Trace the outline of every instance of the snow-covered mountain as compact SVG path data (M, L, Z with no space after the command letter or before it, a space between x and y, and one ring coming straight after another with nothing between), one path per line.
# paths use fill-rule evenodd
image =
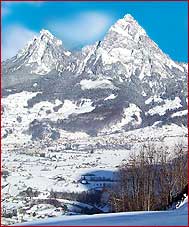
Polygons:
M107 66L107 68L101 67L92 73L105 73L105 71L110 70L110 66L113 72L117 77L122 75L123 79L129 78L138 71L139 75L138 76L140 80L147 76L151 77L154 72L162 75L160 76L164 78L168 77L172 77L172 73L167 69L177 69L182 72L186 71L181 66L173 61L166 55L160 50L156 43L153 42L148 36L144 30L134 19L131 15L127 15L122 19L118 20L109 30L103 41L98 43L97 47L93 53L93 58L86 63L93 62L92 66L98 68L98 63L102 63L102 66ZM118 65L116 69L116 66L119 62L120 66ZM91 68L89 64L89 73Z
M187 64L175 62L160 49L148 36L145 31L131 15L127 15L122 19L118 20L107 32L103 40L99 41L93 45L84 47L80 52L71 52L66 50L61 41L57 39L47 30L42 30L38 36L28 43L15 57L3 62L3 97L2 101L3 107L3 136L5 141L11 141L14 137L23 142L34 140L43 140L47 138L54 140L61 138L62 132L83 132L95 136L127 131L149 127L161 127L165 125L176 125L182 128L187 126L187 80L188 68Z
M62 41L59 40L54 37L49 31L45 30L41 30L39 35L38 37L34 37L33 40L29 41L27 45L17 53L17 55L3 64L4 72L7 76L6 81L4 84L8 83L12 84L7 80L11 79L11 75L16 74L21 74L25 75L25 73L32 75L34 74L43 75L47 74L54 69L56 69L58 65L60 62L64 62L64 58L66 58L69 53L68 51L65 51L62 45ZM14 82L14 83L18 83L17 78L16 78ZM25 77L27 78L23 78L23 80L29 78Z

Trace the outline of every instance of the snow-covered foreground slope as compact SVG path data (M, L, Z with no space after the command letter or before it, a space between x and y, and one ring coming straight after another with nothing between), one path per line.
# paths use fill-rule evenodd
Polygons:
M188 208L187 210L188 203L184 203L180 208L172 211L168 211L138 212L129 212L104 214L90 215L79 215L71 217L66 216L62 217L46 219L46 220L31 222L32 223L19 224L22 226L79 226L187 226L188 224Z

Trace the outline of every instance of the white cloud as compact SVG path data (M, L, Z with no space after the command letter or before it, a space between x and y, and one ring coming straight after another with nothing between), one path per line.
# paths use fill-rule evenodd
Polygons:
M20 25L13 25L6 27L7 28L2 31L2 54L3 60L5 60L14 56L15 56L20 49L24 48L24 47L27 43L29 41L35 36L37 35L37 33L24 27Z
M111 24L111 20L112 20L110 16L104 13L98 12L84 12L86 13L76 15L69 20L62 20L61 22L59 18L59 20L50 22L48 28L58 36L62 38L63 42L69 47L73 47L73 45L84 44L90 43L95 41L99 39L104 34Z
M45 2L41 1L36 1L38 2L34 1L25 2L21 2L17 1L19 2L3 2L2 5L2 16L4 17L11 14L14 10L14 6L15 6L19 4L29 4L35 7L39 7Z
M85 45L93 42L101 38L112 23L110 16L102 13L96 12L86 12L88 13L79 14L69 20L59 20L51 22L48 24L47 28L49 28L51 32L61 38L66 45L67 48L72 48L78 46ZM2 34L2 53L3 61L16 55L18 51L24 47L33 37L37 35L37 33L21 25L10 25L3 29Z

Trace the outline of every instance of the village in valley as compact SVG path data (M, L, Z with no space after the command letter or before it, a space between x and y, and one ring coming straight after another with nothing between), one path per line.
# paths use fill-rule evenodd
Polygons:
M176 141L182 141L183 145L187 143L187 131L184 138L182 131L177 130L177 134L173 136L173 132L176 126L172 125L168 134L157 129L157 138L151 135L146 133L141 134L141 130L136 130L123 134L124 133L108 136L86 137L81 134L73 134L72 139L64 137L57 142L46 138L43 143L35 141L25 144L13 144L8 142L3 144L4 149L2 154L3 168L2 174L3 178L2 190L3 194L2 200L3 204L3 224L10 224L33 220L40 218L53 217L63 215L104 213L112 211L109 199L112 189L117 186L118 180L118 170L120 165L127 162L129 155L143 146L148 143L155 144L159 149L163 149L166 141L170 141L171 147L167 147L168 151L172 149ZM91 200L87 201L85 192L90 194Z

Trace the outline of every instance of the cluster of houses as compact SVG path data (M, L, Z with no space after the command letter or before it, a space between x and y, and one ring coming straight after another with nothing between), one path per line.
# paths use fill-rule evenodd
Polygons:
M116 177L114 177L114 174L112 174L113 176L111 177L102 176L96 175L93 173L88 173L81 175L81 178L79 179L79 183L84 184L82 185L86 185L86 187L96 189L94 188L99 189L108 188L112 188L114 184L118 182L118 178L117 180Z

